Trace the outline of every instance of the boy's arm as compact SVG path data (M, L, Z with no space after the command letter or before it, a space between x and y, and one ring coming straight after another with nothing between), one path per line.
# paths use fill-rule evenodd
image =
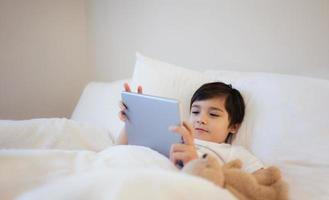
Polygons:
M120 132L118 139L116 140L116 144L121 145L127 145L128 143L127 135L124 126ZM120 106L119 119L124 122L128 119L127 118L125 114L125 111L127 108L122 101L120 101L119 106ZM131 92L131 89L128 83L124 83L124 90L127 92ZM140 94L144 93L143 92L143 90L141 86L138 86L137 88L137 92Z

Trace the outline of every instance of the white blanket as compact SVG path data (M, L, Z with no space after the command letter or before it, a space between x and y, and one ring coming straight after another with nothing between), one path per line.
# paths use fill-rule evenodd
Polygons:
M0 200L11 199L129 199L236 199L228 191L219 187L204 179L182 173L164 156L148 148L135 146L114 146L109 143L102 151L90 150L97 147L88 145L85 139L85 132L75 132L73 137L77 137L77 141L84 141L82 146L76 142L74 148L67 142L58 142L64 138L67 138L70 131L63 134L54 129L59 128L63 130L64 126L71 123L68 119L59 127L58 122L64 119L56 119L57 126L53 126L52 144L61 144L60 146L52 145L47 148L43 145L41 149L33 143L35 137L44 136L48 133L40 131L36 134L35 129L12 121L10 126L4 125L9 123L0 122L0 138L6 141L1 143L6 149L1 146L0 155ZM25 126L25 134L12 132L16 125ZM94 145L98 137L104 134L100 132L94 132ZM18 140L24 138L31 138L24 141L24 146L29 148L23 148ZM36 126L42 126L43 122L47 123L50 128L49 121L38 121ZM89 147L84 150L80 149L84 146ZM40 139L38 144L44 144ZM70 130L78 130L76 127ZM7 131L11 131L12 137ZM48 141L49 137L43 137ZM6 137L2 136L6 133Z

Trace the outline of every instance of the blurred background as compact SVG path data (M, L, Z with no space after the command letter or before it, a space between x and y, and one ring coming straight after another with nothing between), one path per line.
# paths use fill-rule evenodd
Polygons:
M70 117L84 87L91 81L99 81L106 82L131 77L133 71L136 51L147 56L192 69L213 69L272 72L308 76L316 78L329 79L329 0L323 0L211 0L28 0L0 0L0 119L24 119L48 117Z

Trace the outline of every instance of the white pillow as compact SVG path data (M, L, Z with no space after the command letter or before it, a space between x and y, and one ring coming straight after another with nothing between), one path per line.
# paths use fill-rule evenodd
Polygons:
M104 128L108 130L114 138L117 138L120 131L124 124L120 121L118 117L119 109L119 102L121 99L121 91L123 91L123 84L126 82L130 83L130 79L124 79L122 80L114 81L109 83L93 82L89 83L84 90L74 111L71 117L71 119L81 122L89 123L94 126Z
M203 84L210 81L201 71L192 70L177 66L153 59L149 58L137 53L137 58L135 68L133 75L132 84L135 89L138 85L142 85L144 93L147 94L164 97L177 99L181 101L182 114L182 118L187 121L189 114L189 108L190 100L194 92L198 88Z
M328 199L329 193L327 186L329 183L327 176L329 173L329 147L328 143L329 139L329 108L328 104L329 100L329 81L298 76L263 73L242 73L238 75L234 72L225 72L207 71L206 74L214 78L229 81L242 92L245 97L246 103L246 114L245 119L234 143L243 145L250 149L255 155L269 165L277 165L282 169L285 179L290 183L291 199Z
M236 72L224 72L208 71L204 73L211 77L232 82L235 87L240 90L245 97L246 105L246 113L245 120L241 128L240 134L244 137L237 138L236 142L245 145L263 157L264 160L270 159L266 153L272 145L279 145L280 148L275 149L278 155L283 155L292 154L295 159L299 152L303 151L301 159L312 160L317 157L310 158L310 153L314 154L321 149L329 149L324 141L329 141L329 117L328 119L329 107L326 102L329 102L329 80L316 79L299 76L265 73L241 73L240 76L236 76ZM304 152L305 148L297 148L301 145L307 146L312 143L313 145L308 147L307 152ZM329 161L329 154L324 157ZM322 162L320 158L317 162ZM267 140L270 136L271 140ZM285 145L285 149L281 148Z

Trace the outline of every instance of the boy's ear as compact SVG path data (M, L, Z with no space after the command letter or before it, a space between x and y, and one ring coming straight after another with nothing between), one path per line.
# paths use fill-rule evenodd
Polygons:
M232 125L229 129L229 132L233 134L237 133L239 128L240 128L240 125L242 124L236 124Z

